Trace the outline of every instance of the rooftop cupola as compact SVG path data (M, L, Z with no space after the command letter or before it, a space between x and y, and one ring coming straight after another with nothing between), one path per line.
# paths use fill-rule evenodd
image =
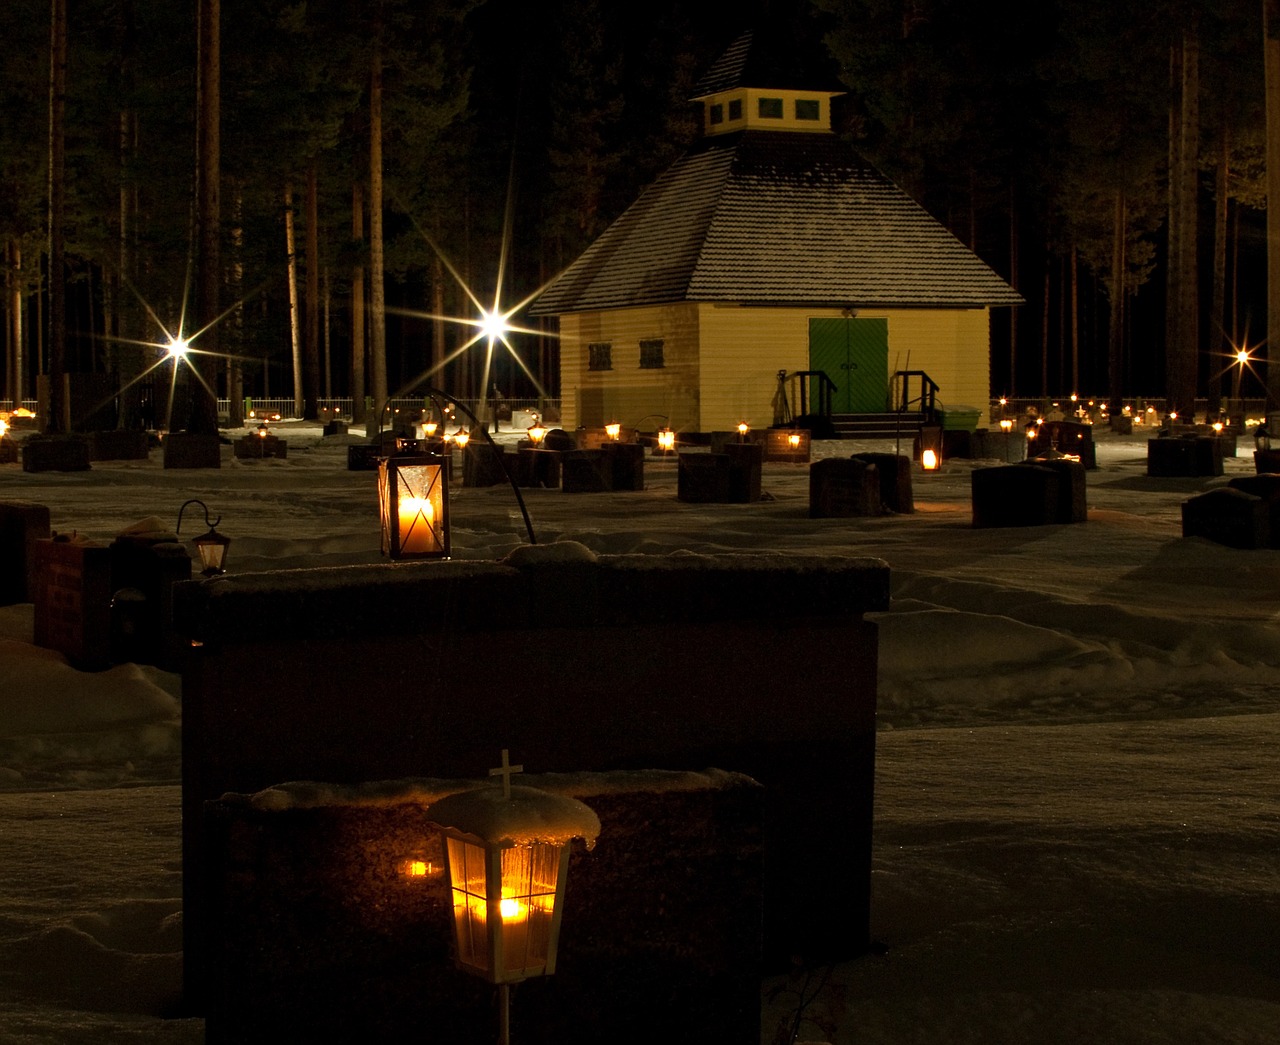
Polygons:
M803 85L803 72L788 70L776 64L766 64L759 56L759 49L752 49L753 32L747 31L735 40L697 84L692 101L702 102L704 134L709 136L751 129L797 132L831 133L831 99L843 93Z

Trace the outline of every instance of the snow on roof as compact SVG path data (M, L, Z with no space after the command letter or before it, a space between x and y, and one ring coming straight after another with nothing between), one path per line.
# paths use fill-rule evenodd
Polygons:
M429 810L429 817L438 825L481 838L487 844L505 847L538 843L564 844L574 838L584 838L590 847L599 835L601 827L599 818L586 804L574 798L523 785L512 785L506 794L500 784L453 794L432 804Z
M906 193L833 135L750 130L704 139L658 178L534 303L532 315L555 314L687 301L714 301L769 305L965 308L1021 304L1021 296Z

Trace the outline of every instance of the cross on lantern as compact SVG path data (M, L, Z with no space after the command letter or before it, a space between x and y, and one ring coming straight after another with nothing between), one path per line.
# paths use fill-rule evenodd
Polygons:
M502 766L489 769L489 776L502 776L502 781L504 798L510 799L511 795L510 791L511 785L510 778L513 773L523 772L523 765L512 766L509 762L509 754L508 749L502 749Z

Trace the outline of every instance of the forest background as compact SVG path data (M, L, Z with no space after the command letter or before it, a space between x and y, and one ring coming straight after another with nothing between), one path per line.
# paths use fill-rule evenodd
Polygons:
M1261 374L1231 361L1266 338L1263 5L1256 0L1157 0L1140 6L1064 0L1012 7L945 0L827 0L607 3L602 0L221 0L51 0L11 0L0 7L0 237L4 245L5 397L30 398L49 367L50 170L64 170L66 370L103 374L117 388L152 362L172 335L190 333L192 260L196 246L197 5L221 9L219 348L218 392L237 414L244 397L293 397L298 415L314 419L325 397L354 397L357 420L383 366L392 393L432 370L432 383L465 400L495 389L508 398L559 394L554 332L513 336L524 366L500 352L484 388L481 353L450 357L475 331L437 318L518 304L577 256L700 132L700 111L689 102L699 75L747 27L771 48L812 65L812 86L845 91L835 107L837 129L1021 292L1027 304L998 313L993 326L992 393L1023 397L1167 395L1171 403L1263 393ZM66 16L65 164L50 163L51 52L60 4Z

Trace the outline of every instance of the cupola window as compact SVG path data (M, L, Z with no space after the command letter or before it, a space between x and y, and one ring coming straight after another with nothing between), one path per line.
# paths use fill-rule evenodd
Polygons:
M758 99L758 114L760 118L767 119L781 119L783 116L783 102L781 98L771 97L762 97Z

